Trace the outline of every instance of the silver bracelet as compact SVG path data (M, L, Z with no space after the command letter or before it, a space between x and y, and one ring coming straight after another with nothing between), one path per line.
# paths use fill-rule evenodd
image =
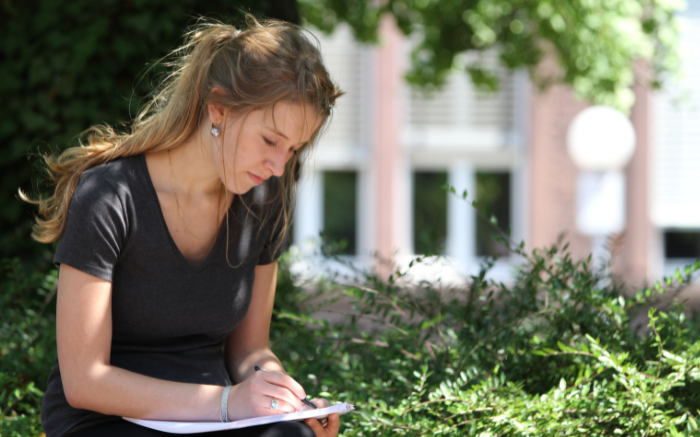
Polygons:
M225 423L229 421L228 418L228 410L227 406L228 402L228 395L232 387L233 386L229 386L225 387L222 394L221 401L220 420Z

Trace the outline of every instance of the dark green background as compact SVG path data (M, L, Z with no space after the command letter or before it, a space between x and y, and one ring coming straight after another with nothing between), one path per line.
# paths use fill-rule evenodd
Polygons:
M413 219L414 237L414 252L418 254L431 253L440 253L444 251L447 232L447 192L444 187L448 180L447 172L436 172L416 171L414 175L413 183L414 191Z
M327 248L332 253L352 255L356 254L357 190L357 171L324 171L323 176L323 221L324 225L323 236L325 244L331 246Z
M0 215L0 259L15 256L41 263L49 259L52 248L32 241L29 237L34 208L19 201L17 195L18 187L34 195L47 190L41 181L39 153L61 149L76 144L78 134L91 125L102 123L116 125L130 120L136 113L163 70L157 67L146 73L150 65L178 46L187 27L200 15L230 21L240 21L244 11L260 16L268 16L298 23L299 17L295 1L225 0L195 1L141 0L40 0L36 1L0 1Z

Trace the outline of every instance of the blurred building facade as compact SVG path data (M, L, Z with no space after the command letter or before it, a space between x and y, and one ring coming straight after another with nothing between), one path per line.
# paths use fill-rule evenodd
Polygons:
M332 124L305 168L300 187L293 236L294 243L301 248L315 246L322 232L328 240L343 240L342 252L362 260L376 256L399 261L439 247L453 268L460 273L475 272L484 256L505 253L487 236L494 231L470 204L474 199L517 241L525 240L527 249L553 245L563 232L575 257L587 257L592 243L576 230L576 168L566 152L566 132L573 118L588 105L577 100L566 86L555 86L542 93L533 86L525 72L501 73L501 89L496 94L476 90L465 73L455 73L441 90L429 94L411 89L402 78L409 61L409 43L388 19L381 26L382 44L377 48L356 43L348 29L340 27L332 36L319 36L327 65L334 78L347 93L334 108ZM641 84L634 87L636 101L630 115L637 137L636 153L625 171L627 182L627 221L625 233L610 239L614 249L613 268L634 287L656 279L700 253L700 216L700 85L678 81L666 93L653 92ZM683 41L688 51L700 52L700 14L691 6L686 18L691 21ZM700 56L690 56L685 75L690 78L700 74ZM497 264L507 273L510 260L505 257ZM456 188L456 196L443 190L445 182ZM691 96L680 106L675 103L677 95ZM466 189L467 201L461 198Z

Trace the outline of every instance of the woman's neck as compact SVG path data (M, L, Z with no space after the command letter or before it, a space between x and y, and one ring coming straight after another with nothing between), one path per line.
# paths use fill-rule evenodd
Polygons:
M166 152L170 154L168 161L168 165L174 177L176 188L187 196L196 196L217 194L220 192L222 183L211 152L210 137L209 132L198 129L181 145Z

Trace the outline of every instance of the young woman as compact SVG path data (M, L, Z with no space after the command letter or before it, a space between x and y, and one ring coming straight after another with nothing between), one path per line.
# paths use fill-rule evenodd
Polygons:
M60 265L57 305L58 362L52 370L42 410L42 422L48 437L87 436L152 436L164 434L124 421L121 417L161 420L200 421L234 420L302 410L306 392L285 370L270 348L268 338L276 281L276 259L285 248L295 181L294 173L328 119L336 98L342 94L330 79L318 49L299 27L276 21L259 22L249 17L246 31L218 23L201 24L187 35L186 44L174 52L173 72L125 134L101 125L85 132L85 144L46 160L56 187L53 197L38 201L40 217L33 236L44 243L60 239L54 262ZM325 427L315 419L213 434L230 436L336 436L340 419L333 414ZM255 365L267 371L254 372Z

